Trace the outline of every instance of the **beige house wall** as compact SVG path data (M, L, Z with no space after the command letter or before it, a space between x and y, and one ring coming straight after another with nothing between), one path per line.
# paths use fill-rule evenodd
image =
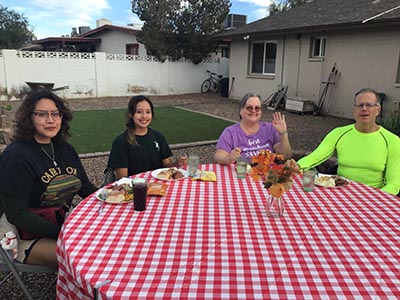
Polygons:
M400 41L400 28L386 28L382 29L356 30L341 32L331 32L325 33L326 39L325 59L309 59L310 42L311 36L322 36L322 31L311 34L292 35L276 38L242 40L231 40L230 78L235 77L231 97L238 100L247 92L251 91L259 93L264 99L276 90L278 84L287 84L289 87L287 95L309 99L315 103L319 101L324 86L322 82L326 81L335 62L339 73L338 79L332 94L329 110L329 115L348 118L352 118L353 95L359 88L370 87L386 94L384 105L384 116L389 117L394 101L400 101L400 85L396 83L396 76L399 63ZM277 40L277 59L275 76L251 76L248 71L250 60L250 41Z
M114 53L119 54L126 54L126 44L138 43L135 35L125 32L118 31L114 30L115 31L108 31L106 30L96 35L92 35L95 37L101 38L101 42L96 48L96 52ZM139 43L139 55L147 55L144 45Z

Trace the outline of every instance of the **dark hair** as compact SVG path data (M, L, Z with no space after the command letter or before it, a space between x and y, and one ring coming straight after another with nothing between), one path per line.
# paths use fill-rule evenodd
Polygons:
M356 99L358 95L367 93L371 93L375 95L376 99L378 105L380 105L379 101L380 97L377 91L371 88L363 88L361 89L355 93L354 100L354 104L356 101Z
M144 101L148 102L151 108L152 118L153 119L155 119L154 108L153 104L149 98L143 95L136 95L138 96L133 96L129 101L128 106L127 117L128 117L127 121L126 126L128 129L128 134L127 139L128 143L132 144L136 144L135 132L135 124L132 118L136 111L136 109L138 102L140 102Z
M48 90L44 89L40 89L29 93L24 100L17 110L15 116L15 131L13 136L13 140L18 141L25 141L33 139L35 131L31 116L34 110L36 105L40 100L44 99L48 99L52 100L55 104L58 110L63 114L63 118L61 120L61 127L58 133L53 139L55 141L64 141L70 136L69 131L69 123L72 119L72 114L65 101L61 98L52 92Z
M239 103L239 117L241 120L240 111L246 104L249 98L254 97L260 98L259 99L261 103L261 96L259 94L253 93L246 93L241 99Z

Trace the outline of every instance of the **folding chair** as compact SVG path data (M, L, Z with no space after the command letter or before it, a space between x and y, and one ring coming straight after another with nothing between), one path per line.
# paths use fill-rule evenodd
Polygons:
M25 295L28 300L35 300L31 294L28 290L23 281L21 277L21 273L42 273L57 274L57 270L51 267L45 266L32 265L24 264L17 262L13 260L9 253L0 246L0 270L5 272L9 272L5 277L0 283L0 287L13 275L19 284ZM42 294L39 299L43 299L44 296L46 296L50 289L56 284L57 277L47 288Z
M108 167L108 168L105 169L104 172L103 180L100 186L101 187L107 186L106 185L114 182L115 180L116 182L116 174L114 170L114 169Z

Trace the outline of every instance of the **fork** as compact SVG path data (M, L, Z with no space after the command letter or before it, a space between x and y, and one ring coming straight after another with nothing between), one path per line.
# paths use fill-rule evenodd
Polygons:
M103 188L102 192L101 190L98 196L101 200L100 206L98 212L98 214L102 214L103 210L104 203L107 197L107 190L106 192Z

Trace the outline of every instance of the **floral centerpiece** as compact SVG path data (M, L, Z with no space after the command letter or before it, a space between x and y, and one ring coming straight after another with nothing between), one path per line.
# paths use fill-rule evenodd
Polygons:
M291 189L294 175L301 172L300 171L294 159L285 160L283 155L276 154L266 150L261 150L257 156L252 157L251 166L251 172L250 174L254 181L258 181L262 180L265 188L269 191L270 195L267 206L268 214L275 217L282 215L284 210L283 197L284 193L290 189Z

